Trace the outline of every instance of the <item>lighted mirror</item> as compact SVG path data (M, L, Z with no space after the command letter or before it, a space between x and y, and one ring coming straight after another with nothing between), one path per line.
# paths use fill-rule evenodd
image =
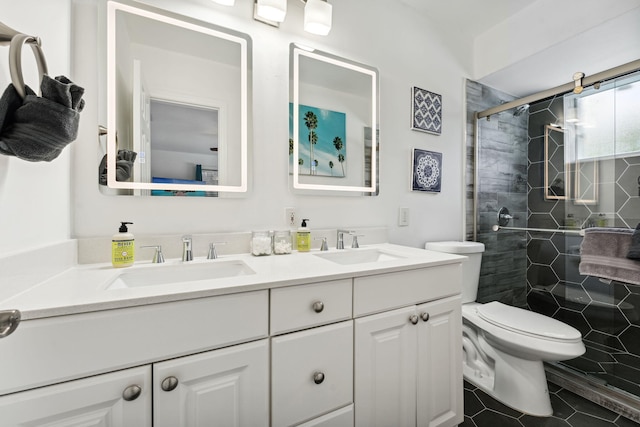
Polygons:
M106 184L120 194L163 196L217 196L221 193L242 193L247 191L247 167L251 58L251 40L249 36L211 24L136 3L108 1L107 6L107 117Z
M560 127L549 125L545 125L544 150L544 196L545 200L567 200L570 189L570 175L568 166L568 162L565 157L564 130Z
M379 151L378 124L378 73L375 68L317 50L291 44L290 49L291 78L290 83L289 128L289 168L294 192L320 191L345 192L356 195L376 195L378 187L378 155Z

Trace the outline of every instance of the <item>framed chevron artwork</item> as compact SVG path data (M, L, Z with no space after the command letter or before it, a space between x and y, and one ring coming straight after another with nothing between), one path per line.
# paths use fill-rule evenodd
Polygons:
M438 94L416 87L412 87L412 110L411 129L414 130L440 135L442 130L442 96Z

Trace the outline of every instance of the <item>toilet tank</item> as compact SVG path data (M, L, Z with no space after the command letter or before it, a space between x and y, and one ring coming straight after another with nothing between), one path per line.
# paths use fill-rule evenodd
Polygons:
M462 241L445 241L443 242L429 242L425 244L425 249L440 252L466 256L467 258L462 264L462 304L476 301L478 288L482 255L485 247L483 243Z

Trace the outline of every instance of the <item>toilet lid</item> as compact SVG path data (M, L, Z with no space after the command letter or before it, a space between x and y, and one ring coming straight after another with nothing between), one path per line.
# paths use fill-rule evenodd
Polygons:
M581 334L578 330L562 322L547 316L527 310L503 304L499 302L492 302L483 304L477 306L477 313L482 319L499 327L521 333L549 339L562 340L581 340Z

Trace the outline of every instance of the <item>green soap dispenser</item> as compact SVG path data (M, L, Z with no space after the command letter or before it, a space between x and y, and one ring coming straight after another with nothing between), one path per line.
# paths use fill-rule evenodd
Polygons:
M112 240L112 265L117 268L128 267L134 264L134 235L128 232L127 224L128 225L134 224L130 222L122 222L118 233L113 235Z
M307 225L307 221L311 221L308 219L303 219L301 225L296 234L297 251L302 252L306 252L310 251L311 245L311 232Z

